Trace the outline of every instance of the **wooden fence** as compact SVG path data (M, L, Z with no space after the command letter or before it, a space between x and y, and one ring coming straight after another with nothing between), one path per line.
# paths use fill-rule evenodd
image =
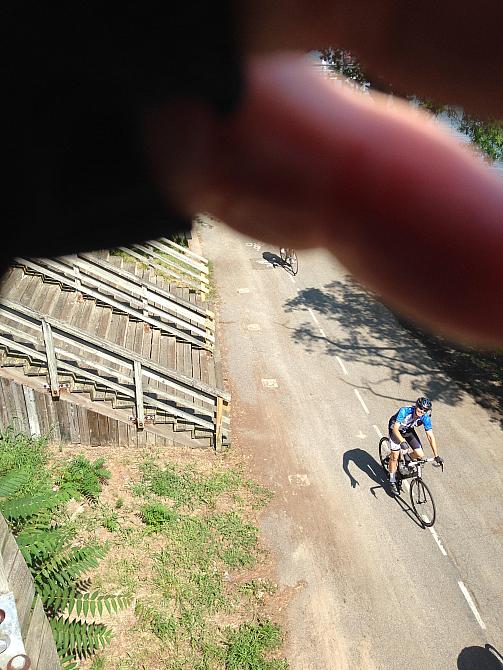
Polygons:
M15 540L4 518L0 516L0 667L26 670L59 670L60 664L50 626L44 612L40 598L36 597L33 579Z

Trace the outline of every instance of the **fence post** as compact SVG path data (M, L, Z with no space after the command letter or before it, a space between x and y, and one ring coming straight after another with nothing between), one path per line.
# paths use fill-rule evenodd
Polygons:
M41 321L45 346L45 351L47 360L49 381L50 391L53 399L59 399L60 395L60 387L58 377L56 356L55 353L51 327L42 317Z
M223 400L221 397L217 397L216 406L215 434L215 450L218 452L222 450L222 428L223 406Z
M137 430L144 430L145 417L143 400L142 377L142 372L141 363L138 361L134 361L134 382L135 388L136 410Z

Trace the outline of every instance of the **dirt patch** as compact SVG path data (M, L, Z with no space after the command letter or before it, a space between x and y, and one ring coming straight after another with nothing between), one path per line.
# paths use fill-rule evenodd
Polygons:
M50 450L52 464L62 463L80 454L93 461L102 457L111 475L96 503L80 500L69 507L69 517L77 527L79 543L108 543L110 547L108 554L91 576L92 588L108 594L121 593L131 597L131 606L118 614L106 615L98 619L113 630L112 644L103 652L104 668L112 670L124 670L135 667L163 668L190 667L189 641L172 636L169 626L175 626L179 610L167 595L166 581L160 585L159 558L167 545L166 535L148 530L140 515L140 508L152 495L141 495L144 463L154 463L157 469L168 467L184 472L193 470L200 478L236 473L239 477L239 485L219 493L210 504L211 515L224 519L237 512L242 515L246 523L257 526L265 503L270 500L270 493L248 478L248 460L235 448L220 454L209 451L174 448L149 447L134 450L114 447L95 447L63 446L52 444ZM220 573L223 586L222 597L224 605L207 616L204 623L204 633L221 640L227 627L237 629L243 622L270 620L279 623L289 594L284 590L279 592L275 579L275 561L259 538L254 551L255 559L253 567L229 567L216 558L211 568ZM192 505L190 512L191 518L207 513L204 503ZM96 660L89 659L81 663L83 668L95 667Z

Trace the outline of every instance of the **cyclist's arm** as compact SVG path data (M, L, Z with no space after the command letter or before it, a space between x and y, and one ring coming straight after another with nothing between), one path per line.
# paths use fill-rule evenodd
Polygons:
M438 451L435 437L433 432L430 428L430 430L426 430L426 433L430 446L435 457L438 455Z

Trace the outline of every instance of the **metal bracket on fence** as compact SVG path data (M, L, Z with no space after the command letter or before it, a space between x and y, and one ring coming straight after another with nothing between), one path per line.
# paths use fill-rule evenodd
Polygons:
M14 596L11 592L0 594L0 664L2 668L7 668L10 670L28 670L31 664L31 659L26 655L21 633Z
M146 425L151 425L155 423L155 414L145 414L143 422L143 424L140 428L140 429L144 427ZM128 418L130 423L138 427L138 419L135 415L130 415Z
M19 622L15 600L13 593L8 590L9 588L3 562L3 558L0 553L0 667L9 670L28 670L31 664L31 659L26 655Z
M58 389L60 392L63 391L67 391L70 389L70 385L67 383L61 383L59 384L58 385ZM48 383L44 383L44 389L48 391L52 391L52 386ZM59 395L59 394L60 393L56 394Z

